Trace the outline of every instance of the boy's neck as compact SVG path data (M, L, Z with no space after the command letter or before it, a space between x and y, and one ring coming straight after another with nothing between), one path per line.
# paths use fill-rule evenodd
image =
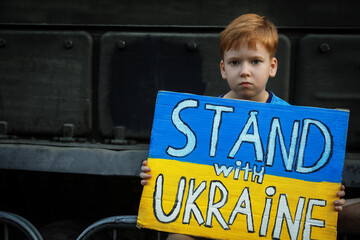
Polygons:
M254 96L254 97L250 99L244 98L241 97L236 95L233 91L230 91L223 96L223 98L235 99L242 100L252 101L266 103L270 95L268 91L266 89L264 93L258 96Z

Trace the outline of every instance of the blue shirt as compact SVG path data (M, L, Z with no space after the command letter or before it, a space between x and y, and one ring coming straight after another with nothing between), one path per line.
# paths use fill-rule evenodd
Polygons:
M267 91L269 94L269 96L266 102L267 103L273 104L286 105L291 105L282 99L278 97L272 92L267 90ZM222 99L225 94L218 96Z
M270 91L268 91L269 95L268 99L267 99L266 103L276 104L283 105L291 105L282 99L278 97L273 93Z

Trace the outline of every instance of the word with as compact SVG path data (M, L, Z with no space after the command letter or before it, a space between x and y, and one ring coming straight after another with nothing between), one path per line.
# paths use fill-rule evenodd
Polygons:
M213 227L214 217L224 230L230 230L229 226L233 224L239 214L246 216L247 229L248 233L255 233L249 187L245 187L239 197L227 222L219 210L228 202L228 197L229 193L227 189L221 181L215 180L210 182L208 198L208 203L206 209L206 220L203 215L196 201L207 187L207 181L203 181L195 188L195 179L191 178L189 182L188 195L185 204L182 222L184 224L189 224L191 216L193 214L199 226L203 225L209 228ZM285 219L290 239L297 239L300 231L303 212L306 209L305 217L303 227L303 239L311 239L311 231L312 227L316 227L325 228L325 220L315 219L311 217L315 206L326 207L326 201L319 199L309 199L306 208L305 207L305 197L299 197L294 218L292 218L287 199L287 194L280 194L276 214L272 235L272 239L280 239L282 231L283 220ZM177 192L173 207L167 215L162 208L163 187L164 179L162 174L159 174L156 180L156 184L153 198L154 214L157 220L162 223L169 223L174 222L178 219L183 203L186 184L186 177L181 177L179 181ZM277 189L273 186L268 186L265 191L267 196L265 200L265 205L262 216L259 231L259 236L263 237L267 235L270 221L270 212L272 208L273 198ZM215 203L215 196L218 190L222 198Z
M257 170L257 166L255 163L254 165L252 169L251 170L250 163L246 162L245 166L241 168L242 162L243 161L236 161L235 163L237 167L230 166L228 167L224 165L220 165L220 166L216 163L213 164L216 175L218 176L222 173L225 178L227 178L233 171L234 173L233 179L238 180L240 176L240 170L244 170L244 178L243 176L244 181L248 181L249 176L249 172L252 172L252 176L251 181L255 183L255 179L257 179L257 183L261 184L263 181L264 176L265 172L265 167L261 166L259 173Z

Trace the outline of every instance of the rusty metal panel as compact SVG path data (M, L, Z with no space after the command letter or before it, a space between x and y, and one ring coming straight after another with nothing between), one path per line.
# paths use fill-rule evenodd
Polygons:
M298 57L296 71L297 75L296 84L296 104L330 108L339 108L350 109L350 118L347 147L349 151L357 150L360 143L360 83L359 79L360 73L360 35L334 35L310 34L303 37L299 42Z
M74 124L74 136L84 135L90 133L92 127L91 116L91 97L92 85L91 81L92 69L92 39L90 35L84 32L24 31L0 31L0 121L7 122L8 134L37 136L42 135L60 135L64 124Z
M219 34L161 33L129 33L108 32L100 38L99 91L99 129L104 136L111 137L116 126L124 126L126 138L149 139L151 127L156 94L158 90L166 90L216 96L223 94L228 91L227 81L222 80L219 68L219 63L221 59L218 46ZM288 80L290 61L290 43L285 36L281 36L278 55L279 60L283 65L278 72L278 77L269 81L269 87L279 96L287 99L288 93Z

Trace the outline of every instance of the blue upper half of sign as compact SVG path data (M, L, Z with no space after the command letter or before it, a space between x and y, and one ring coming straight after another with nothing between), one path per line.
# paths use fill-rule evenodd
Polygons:
M345 154L347 128L349 115L349 111L297 106L289 106L254 102L161 91L157 97L152 132L149 157L167 159L193 163L239 168L250 167L253 171L255 165L257 170L263 169L267 174L316 182L341 182L342 171Z

